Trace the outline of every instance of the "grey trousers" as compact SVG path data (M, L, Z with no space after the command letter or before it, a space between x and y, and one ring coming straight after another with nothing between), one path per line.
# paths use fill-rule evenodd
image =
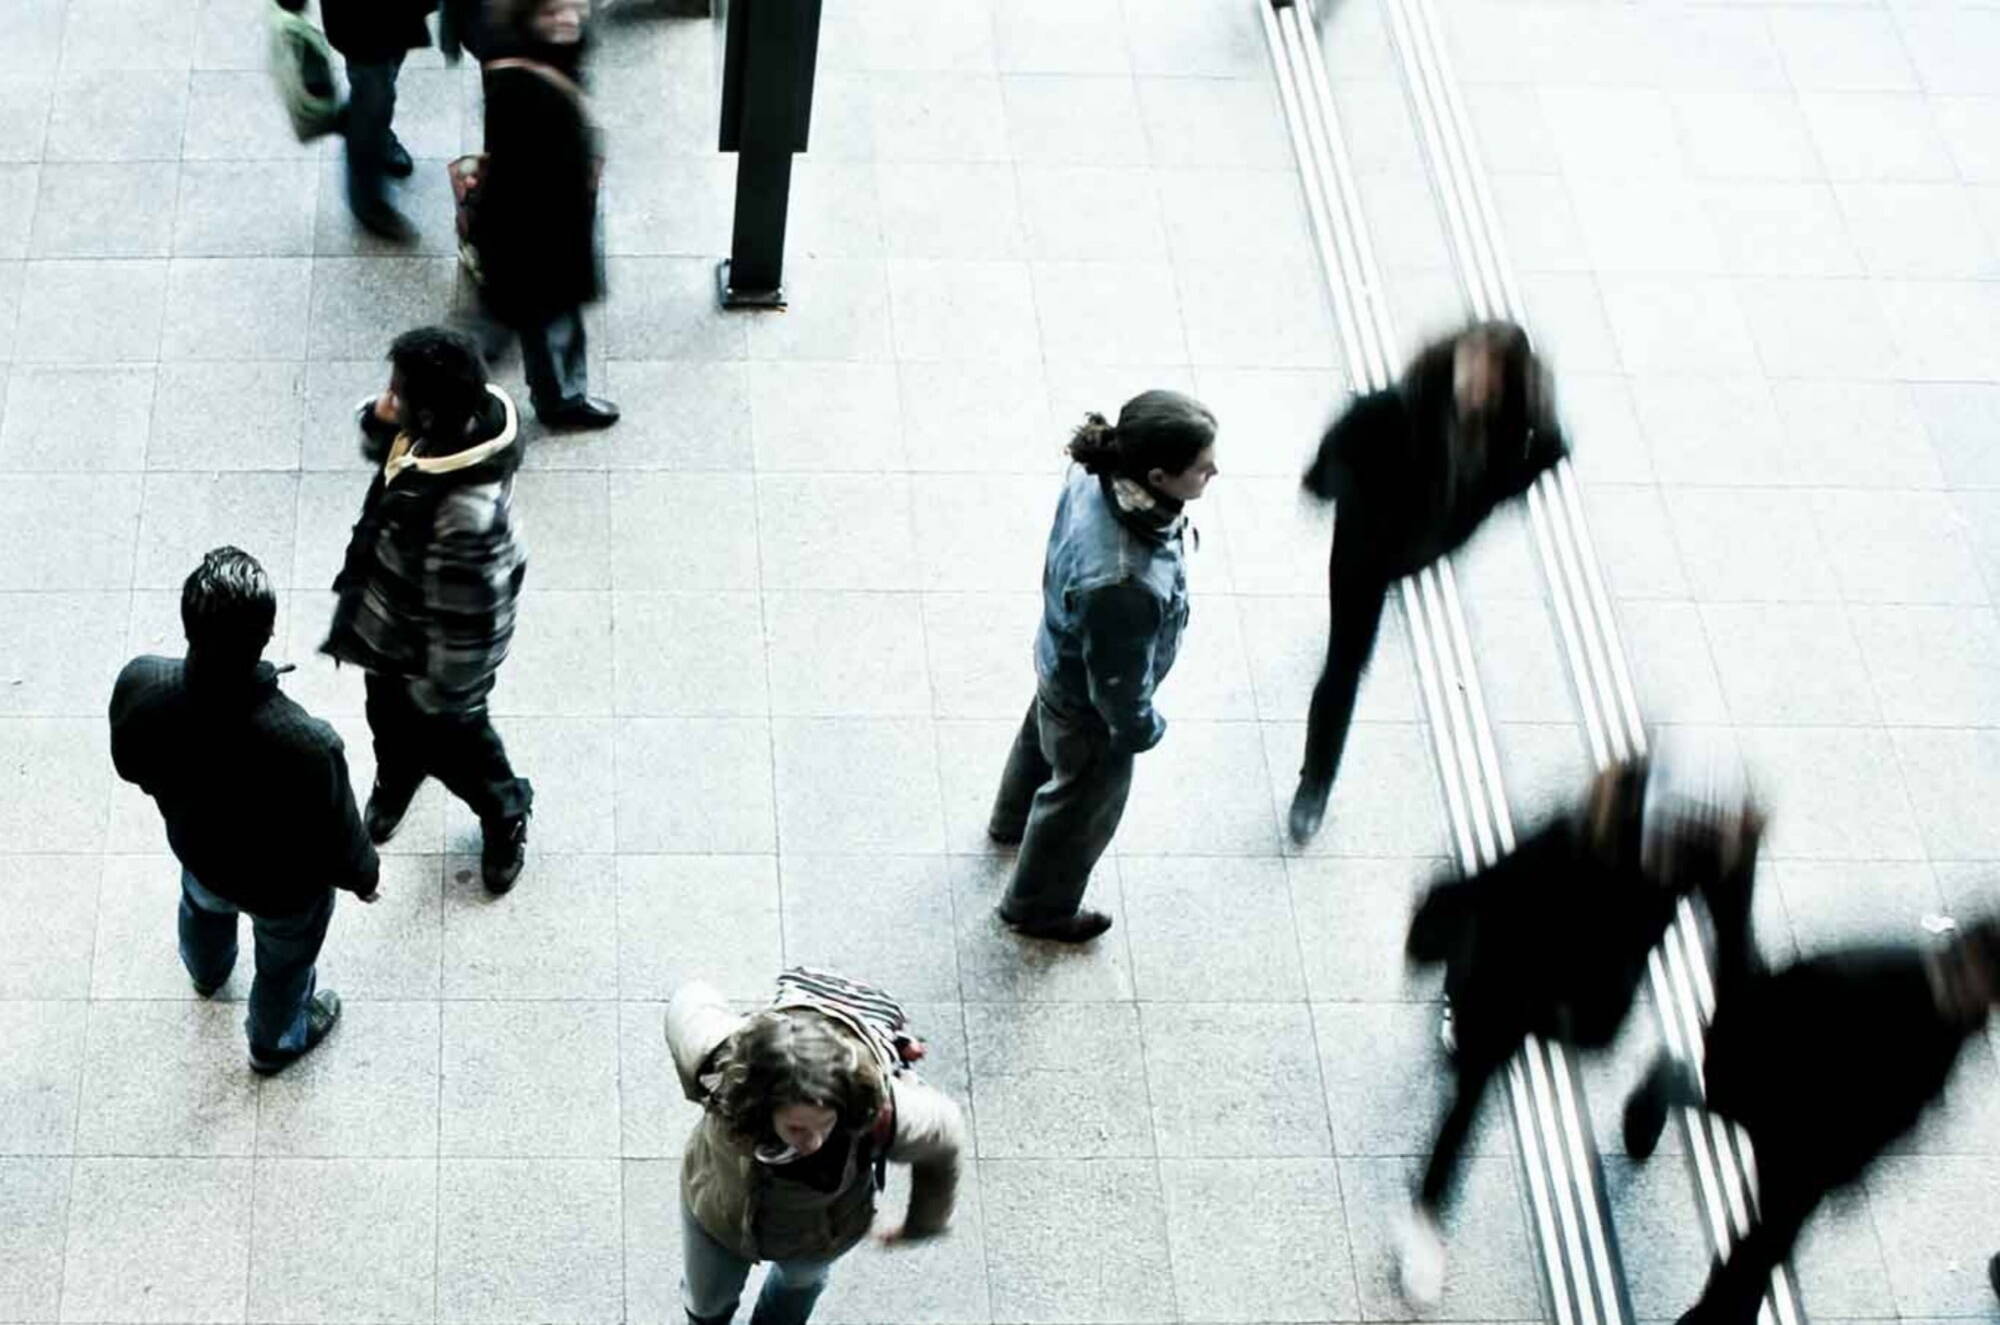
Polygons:
M1091 872L1113 838L1130 792L1134 756L1112 750L1108 728L1092 714L1073 714L1056 709L1039 696L1029 708L1007 762L989 823L996 836L1022 839L1009 888L999 908L1002 919L1015 924L1056 920L1076 913L1082 901Z

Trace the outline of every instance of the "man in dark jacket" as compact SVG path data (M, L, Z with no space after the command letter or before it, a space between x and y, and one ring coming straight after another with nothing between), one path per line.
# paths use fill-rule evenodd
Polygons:
M1680 1319L1686 1325L1753 1325L1775 1267L1787 1258L1804 1223L1825 1195L1854 1181L1943 1091L1965 1042L1983 1029L2000 989L2000 921L1988 918L1966 927L1939 946L1840 947L1771 972L1756 951L1751 925L1753 879L1747 869L1704 891L1715 930L1716 1011L1704 1045L1705 1098L1689 1067L1663 1054L1625 1106L1624 1137L1628 1154L1641 1161L1651 1155L1673 1107L1698 1107L1739 1124L1750 1137L1757 1170L1757 1222L1712 1271L1700 1300Z
M366 809L367 833L378 845L392 837L426 776L435 776L480 816L483 883L495 895L510 890L523 867L533 787L515 774L488 714L487 699L510 644L526 561L512 522L513 481L521 456L514 404L488 381L476 346L459 332L430 326L406 333L393 342L390 388L358 409L364 456L378 465L334 587L339 598L323 653L366 669L367 711L377 758L376 780Z
M1546 374L1522 329L1510 322L1476 323L1422 350L1397 385L1355 398L1323 438L1302 485L1314 498L1338 503L1329 569L1330 626L1326 659L1309 708L1303 765L1288 819L1290 835L1301 845L1317 834L1342 757L1362 676L1372 654L1387 593L1394 583L1461 547L1498 504L1523 494L1539 474L1566 455Z
M406 218L387 200L386 177L407 178L415 169L411 158L392 130L397 78L407 52L431 45L426 18L438 0L321 0L321 11L328 43L344 56L349 86L345 125L348 201L357 222L372 233L397 242L408 242L415 233Z
M251 1067L261 1074L275 1073L318 1045L339 1017L340 1002L333 990L316 990L315 962L332 915L334 889L347 889L369 903L377 898L378 859L359 822L339 736L278 691L277 669L259 659L275 620L275 596L263 568L245 552L227 546L210 552L183 585L182 616L188 647L186 659L140 656L121 670L110 706L112 756L119 775L154 797L183 870L179 920L180 954L198 993L210 997L226 981L236 961L238 912L252 916L257 961L247 1020Z

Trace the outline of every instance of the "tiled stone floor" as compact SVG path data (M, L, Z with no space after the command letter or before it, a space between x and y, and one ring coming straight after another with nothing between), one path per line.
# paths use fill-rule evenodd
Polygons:
M828 4L811 154L799 164L787 315L725 318L712 305L732 176L713 152L712 36L628 0L604 22L593 71L606 133L610 299L591 315L593 377L628 413L604 436L534 440L518 497L533 561L517 647L495 699L505 737L540 790L530 873L505 902L488 903L471 875L476 826L432 787L386 861L383 903L338 915L322 967L349 1007L337 1037L293 1073L260 1083L242 1067L241 972L216 1004L194 1000L172 950L173 869L149 804L111 775L101 711L127 654L179 648L174 589L200 549L239 542L278 577L289 692L342 728L359 785L371 775L357 679L316 657L331 576L365 481L345 412L380 381L389 336L461 305L441 163L479 138L476 78L424 54L404 71L397 127L420 163L406 200L424 240L393 254L349 226L335 152L293 143L272 100L254 0L0 0L0 1321L676 1321L675 1162L689 1119L659 1044L660 1000L693 974L754 1000L782 961L834 963L912 1001L978 1140L954 1237L911 1253L857 1252L822 1304L830 1322L1308 1321L1396 1317L1386 1226L1435 1107L1434 1012L1396 957L1410 894L1447 845L1406 644L1391 623L1326 833L1301 855L1279 833L1321 634L1326 520L1298 506L1292 475L1341 391L1337 355L1252 0L868 0ZM1444 3L1537 325L1556 352L1603 552L1650 716L1735 736L1778 810L1764 937L1779 945L1909 929L1922 912L1990 899L1995 790L1996 373L2000 10L1970 6ZM1026 951L988 918L1005 866L982 843L984 804L1028 690L1039 557L1068 423L1158 383L1197 391L1224 419L1223 477L1198 512L1194 626L1118 847L1093 888L1121 924L1088 955ZM1801 1256L1808 1309L1824 1318L1992 1314L1978 1271L2000 1236L2000 1080L1982 1045L1950 1111L1813 1232ZM1524 815L1582 776L1583 751L1525 533L1511 517L1479 543L1462 573L1511 790ZM1462 307L1373 1L1346 0L1324 32L1407 338ZM1447 1318L1541 1317L1503 1110L1493 1109L1460 1207ZM1670 1157L1638 1171L1606 1160L1640 1316L1676 1315L1705 1260L1686 1175ZM1601 1135L1650 1027L1592 1081Z

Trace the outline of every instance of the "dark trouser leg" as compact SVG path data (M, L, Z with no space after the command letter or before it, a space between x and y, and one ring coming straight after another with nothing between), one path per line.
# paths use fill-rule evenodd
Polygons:
M752 1263L719 1243L702 1227L682 1200L681 1213L683 1256L682 1292L684 1309L690 1325L727 1325L734 1315Z
M427 719L433 773L487 825L517 819L528 812L532 803L532 787L528 780L515 776L502 742L484 706L470 713L430 715Z
M1008 758L989 820L989 834L1002 841L1019 841L1024 833L1035 794L1053 776L1053 769L1042 753L1037 700L1030 703Z
M1129 793L1134 756L1112 750L1107 729L1093 718L1063 716L1038 700L1039 749L1054 775L1035 792L1009 889L999 909L1004 920L1017 924L1056 920L1076 913L1087 887L1090 873L1113 838Z
M517 328L522 349L524 373L530 390L531 401L538 414L551 413L565 404L583 400L588 389L585 333L581 309L570 309L537 326L522 325Z
M193 982L204 989L212 990L220 987L230 975L237 957L238 907L205 889L184 869L178 919L179 949L184 966Z
M396 79L404 58L400 54L392 60L379 63L347 62L350 96L346 118L346 155L349 207L358 214L386 207L386 172L392 134L391 126L396 102Z
M1623 1142L1628 1156L1642 1161L1653 1154L1672 1108L1699 1106L1702 1102L1701 1092L1690 1067L1663 1050L1627 1101L1623 1114Z
M1482 1062L1475 1065L1461 1060L1455 1071L1455 1093L1450 1107L1441 1122L1426 1166L1419 1193L1419 1206L1435 1218L1441 1214L1454 1193L1461 1167L1460 1160L1488 1084L1500 1065Z
M408 806L429 771L424 715L413 705L406 680L370 672L365 677L365 711L371 732L376 764L376 783L388 808Z
M316 986L315 964L334 910L334 894L330 888L321 902L302 914L278 917L252 916L257 969L250 996L247 1024L251 1051L265 1056L303 1051L307 1046L308 1007Z
M1736 1244L1727 1260L1714 1267L1700 1299L1680 1320L1708 1325L1755 1325L1762 1298L1770 1283L1773 1270L1789 1256L1801 1228L1823 1193L1779 1156L1757 1148L1759 1175L1759 1211L1750 1232Z
M1357 522L1339 520L1336 529L1329 571L1330 618L1328 652L1309 708L1302 780L1320 786L1330 786L1337 774L1352 720L1360 683L1376 642L1389 585L1360 545L1366 534Z

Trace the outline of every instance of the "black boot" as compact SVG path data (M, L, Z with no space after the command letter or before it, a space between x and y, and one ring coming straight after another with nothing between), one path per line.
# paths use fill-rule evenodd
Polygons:
M483 884L489 893L498 896L511 890L524 867L529 814L524 813L512 819L482 823L482 854L481 863Z
M398 797L387 795L378 779L372 786L364 812L365 827L371 842L379 847L389 841L398 830L415 795L415 789Z
M544 426L553 430L590 430L607 428L618 422L621 416L617 405L600 398L587 396L567 400L547 411L537 409L537 417Z
M1017 922L1010 920L1001 912L1000 917L1013 931L1021 936L1068 944L1079 944L1091 941L1108 931L1113 923L1110 917L1100 912L1083 909L1067 916L1051 920Z

